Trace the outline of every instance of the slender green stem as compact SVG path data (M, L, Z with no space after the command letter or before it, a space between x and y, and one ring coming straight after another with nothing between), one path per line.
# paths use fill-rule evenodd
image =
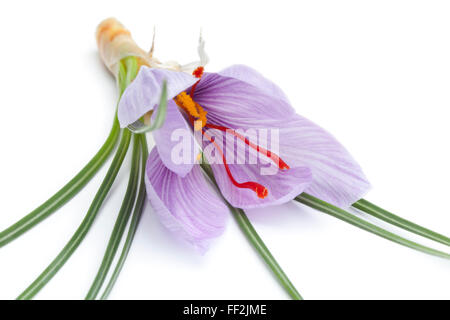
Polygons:
M116 282L126 260L136 233L142 213L146 198L145 175L146 160L148 155L148 151L147 142L144 134L140 135L141 141L142 153L140 178L138 195L137 198L132 218L129 228L126 240L123 247L122 252L120 256L110 280L101 296L102 301L103 300L107 299L113 288Z
M300 300L304 299L296 289L275 259L254 228L243 210L232 206L224 199L242 231L250 243L258 253L274 274L280 283L293 300ZM217 185L211 169L209 165L203 163L202 167L211 180Z
M301 300L303 299L299 292L296 289L282 269L268 249L254 228L246 215L243 210L238 208L230 207L233 215L241 229L249 241L262 258L272 271L292 299L297 300Z
M0 233L0 248L18 237L30 229L49 216L75 196L93 177L107 160L117 142L119 135L119 125L117 119L115 118L111 131L106 141L97 153L80 172L61 189L55 194L41 205L30 213Z
M117 142L120 130L118 121L115 115L111 131L106 141L97 153L79 173L73 178L62 188L50 198L37 208L27 215L0 233L0 248L18 237L45 219L70 200L89 182L102 166L108 158ZM139 67L135 57L125 57L119 64L118 83L119 81L119 95L121 96L125 89L137 74Z
M136 57L132 56L128 56L121 60L124 66L126 71L124 80L118 79L124 84L124 88L125 88L134 80L138 73L139 69L139 65L137 60Z
M448 259L450 259L450 254L433 249L416 243L401 237L383 229L364 220L359 218L348 212L310 195L305 193L303 193L296 197L295 200L308 206L358 227L362 229L394 242L419 251L432 255Z
M95 299L103 284L109 270L118 248L133 208L135 202L138 184L140 156L140 145L139 138L134 134L133 141L133 150L132 154L130 175L126 192L113 230L111 234L107 248L97 274L86 297L87 300L91 300Z
M388 211L381 208L375 205L364 199L362 199L351 205L354 207L362 211L379 219L401 228L419 235L430 239L444 244L450 247L450 238L416 224L393 214Z
M131 135L128 130L123 130L123 131L116 154L106 175L84 219L70 240L58 255L52 262L25 291L19 295L18 299L31 299L44 287L66 262L77 248L85 237L93 223L115 179L122 164L128 149Z

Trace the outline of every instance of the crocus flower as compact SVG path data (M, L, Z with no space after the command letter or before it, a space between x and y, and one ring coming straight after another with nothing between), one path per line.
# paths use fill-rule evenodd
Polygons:
M249 146L247 153L251 150L261 153L278 166L278 171L271 175L262 175L260 170L265 164L259 161L255 164L228 164L223 156L223 163L216 163L211 165L218 186L223 196L232 206L244 209L261 207L286 203L304 191L339 207L347 207L362 197L370 187L360 167L336 139L320 127L296 113L280 88L251 68L241 65L235 65L217 73L203 73L202 66L191 74L142 66L135 80L125 91L118 108L118 118L122 127L128 126L150 111L157 109L162 89L163 81L167 81L167 114L165 124L153 133L155 144L148 158L146 173L146 181L148 197L154 209L165 226L200 249L205 249L211 239L222 234L229 210L204 177L200 166L194 162L179 164L172 160L171 153L178 141L172 141L171 136L175 130L180 129L202 132L204 137L211 137L210 131L214 130L215 140L209 139L219 153L223 154L220 146L216 143L218 135L238 129L264 128L279 130L279 153L275 154L241 137ZM196 144L193 134L192 145ZM201 142L203 148L208 144Z

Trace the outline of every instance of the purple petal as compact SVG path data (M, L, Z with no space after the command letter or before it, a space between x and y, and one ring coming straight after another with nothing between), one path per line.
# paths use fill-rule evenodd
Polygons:
M191 170L195 162L194 158L198 153L198 146L196 145L190 128L180 112L176 103L172 100L168 101L166 119L161 128L152 132L159 156L166 167L177 174L183 177L187 175ZM154 116L157 114L154 111ZM182 148L177 148L178 146Z
M167 70L150 68L142 66L136 78L127 88L124 92L118 107L118 117L121 127L125 127L137 120L147 112L153 110L154 106L158 104L160 99L163 82L165 79L167 82L167 96L169 101L181 92L195 83L198 79L186 73Z
M163 224L171 231L180 237L186 240L202 251L206 250L211 239L220 235L224 229L228 212L228 208L208 184L203 175L198 165L194 166L192 170L183 178L167 169L161 161L154 147L148 158L146 172L146 184L148 197L155 211L159 216Z
M287 101L276 96L272 96L260 88L235 78L226 77L218 74L205 74L200 81L196 89L194 96L194 100L202 106L208 113L207 117L210 122L216 124L222 123L225 126L233 128L252 128L265 127L270 124L275 120L283 121L294 115L295 111Z
M254 86L258 88L270 96L272 96L288 102L287 98L283 91L274 83L260 74L259 72L247 66L243 65L233 65L217 73L220 75L237 79L245 82Z
M284 160L291 166L305 166L311 169L313 177L313 183L304 191L325 201L342 208L347 208L352 204L363 197L370 190L370 185L361 168L345 148L330 134L312 122L300 116L296 115L293 121L284 123L284 127L280 129L280 153Z
M233 177L238 183L255 182L261 185L267 189L268 194L264 199L259 198L255 191L247 188L240 188L234 185L229 177L223 164L221 155L217 155L217 149L214 145L207 142L204 143L204 153L213 170L216 181L223 195L232 206L244 209L255 208L281 204L285 203L293 199L304 191L308 187L312 180L312 175L310 170L306 167L297 167L286 170L281 170L265 157L259 158L255 157L253 162L249 164L250 154L258 156L254 149L239 149L243 152L237 152L239 146L242 142L227 134L225 139L221 131L211 130L206 131L208 135L215 138L215 141L226 155L229 168ZM234 144L233 153L233 160L230 161L226 152L231 144Z
M240 80L213 74L206 74L199 83L194 98L208 113L208 121L214 124L235 129L263 128L268 129L279 129L280 150L278 154L291 168L287 173L291 172L296 167L307 167L312 171L313 181L306 191L319 198L340 207L347 207L359 199L371 188L360 167L342 145L331 135L310 121L296 114L288 102L276 96L270 96L256 87Z

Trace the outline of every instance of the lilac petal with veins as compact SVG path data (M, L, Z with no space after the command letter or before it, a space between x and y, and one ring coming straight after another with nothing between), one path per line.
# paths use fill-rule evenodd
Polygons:
M200 166L196 165L192 169L185 177L181 177L175 173L166 168L161 161L155 148L151 152L147 161L146 174L146 179L147 194L153 208L164 226L173 233L192 244L198 249L203 252L207 249L208 245L212 239L222 234L226 223L226 219L229 214L229 210L219 195L216 194L203 175Z
M153 110L155 106L159 103L162 90L163 82L167 81L167 99L171 101L174 97L194 84L198 79L186 73L167 70L150 68L142 66L136 78L126 89L123 94L118 106L118 117L121 128L125 127L137 120L149 111Z

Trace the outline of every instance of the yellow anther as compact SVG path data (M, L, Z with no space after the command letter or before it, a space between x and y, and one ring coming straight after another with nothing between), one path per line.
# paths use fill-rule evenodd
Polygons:
M199 115L198 120L201 121L201 127L204 127L206 125L207 119L206 115L207 113L200 105L196 104L199 111Z
M199 117L199 114L196 107L196 104L192 99L186 92L183 92L179 94L179 95L175 97L175 101L179 107L180 107L185 110L188 114L194 117Z
M206 118L207 113L199 104L192 100L191 96L186 93L187 92L182 92L174 98L174 100L180 108L181 108L191 117L195 119L194 124L194 130L197 131L201 130L205 126L207 121L207 116Z

